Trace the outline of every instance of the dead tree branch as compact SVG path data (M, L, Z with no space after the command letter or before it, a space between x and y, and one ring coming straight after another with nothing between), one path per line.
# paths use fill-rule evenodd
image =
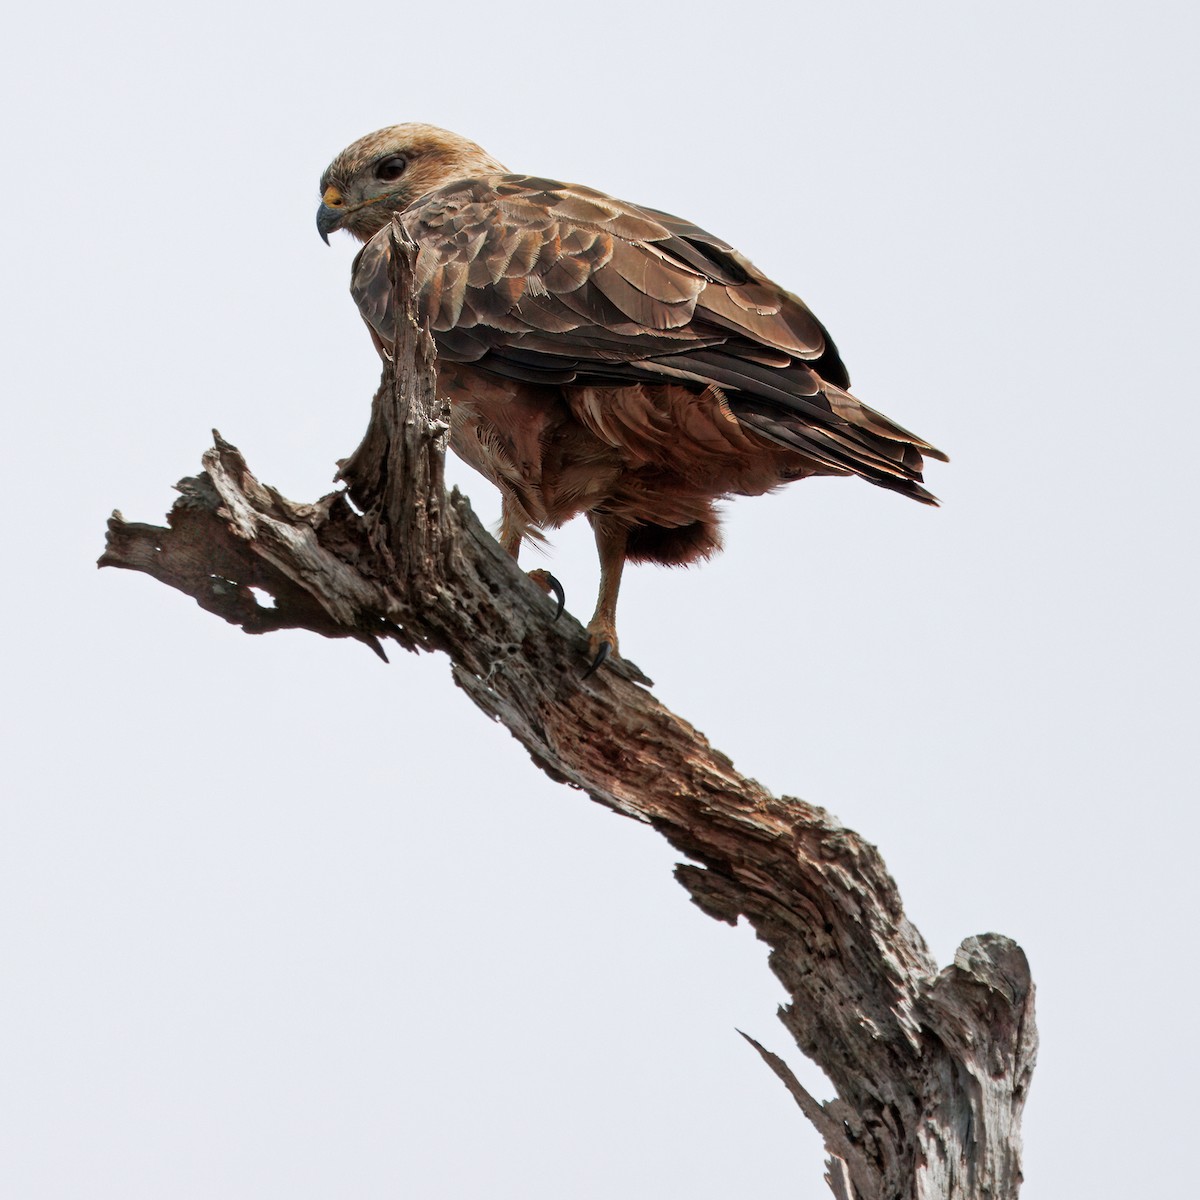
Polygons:
M218 436L199 476L183 480L166 528L128 522L114 513L100 564L142 571L194 597L201 606L252 634L293 627L364 642L382 656L385 641L450 655L455 681L484 712L506 725L544 771L612 809L652 825L691 861L675 874L705 913L732 924L744 916L770 948L769 963L792 998L779 1014L801 1050L822 1067L838 1093L823 1104L806 1091L781 1059L749 1039L820 1132L830 1155L827 1183L841 1200L1013 1200L1021 1181L1019 1122L1035 1059L1034 992L1025 955L1011 940L991 933L964 940L952 965L939 972L919 932L906 920L897 890L876 849L817 806L768 793L646 690L637 668L620 661L583 680L587 636L569 615L552 624L552 602L525 577L476 519L463 495L442 488L448 414L435 395L433 341L415 316L408 285L414 249L396 224L391 239L397 357L386 367L365 439L338 473L347 487L310 504L296 504L255 480L238 451Z

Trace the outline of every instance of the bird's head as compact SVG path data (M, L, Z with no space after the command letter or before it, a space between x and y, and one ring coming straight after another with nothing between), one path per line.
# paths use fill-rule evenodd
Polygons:
M427 124L407 123L382 129L359 139L336 156L321 178L322 201L317 216L317 227L324 241L333 230L345 229L364 242L388 224L393 213L402 211L421 196L454 180L505 172L505 167L475 144L451 132Z

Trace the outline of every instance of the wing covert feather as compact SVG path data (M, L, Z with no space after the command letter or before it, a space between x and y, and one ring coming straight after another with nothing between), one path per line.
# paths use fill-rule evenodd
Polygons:
M940 453L848 395L848 375L825 328L799 299L770 281L730 245L678 217L625 203L588 188L522 175L499 175L457 181L424 196L400 215L419 250L414 286L443 358L476 364L496 374L537 382L609 385L629 382L680 381L719 388L734 415L772 441L795 448L838 471L854 470L881 484L918 496L910 454ZM394 327L388 278L389 236L386 230L366 244L355 262L352 290L363 316L385 345Z
M664 332L715 352L761 365L821 358L830 346L818 322L799 301L769 282L727 244L680 219L618 201L592 189L526 176L507 175L460 181L429 194L404 212L401 219L420 248L415 286L439 340L461 322L473 326L474 341L487 346L490 356L500 357L532 335L566 335L582 372L591 361L591 337L601 334L605 353L595 356L593 379L604 381L603 363L640 362L650 372ZM387 312L386 257L375 238L358 257L353 291L366 320L382 335L391 318ZM454 339L445 338L444 353L455 353Z

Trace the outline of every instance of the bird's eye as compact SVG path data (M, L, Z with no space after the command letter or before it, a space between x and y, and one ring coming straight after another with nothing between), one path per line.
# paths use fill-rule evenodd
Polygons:
M400 178L408 164L405 157L398 155L383 158L376 166L374 172L376 179L385 182L393 182Z

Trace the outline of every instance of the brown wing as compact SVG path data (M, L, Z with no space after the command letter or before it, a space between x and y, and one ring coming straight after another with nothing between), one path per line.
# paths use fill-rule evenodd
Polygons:
M770 282L728 244L677 217L625 203L588 188L516 174L460 181L425 196L400 216L418 247L415 287L443 359L472 363L495 374L533 382L606 386L634 381L671 381L721 389L737 419L760 434L816 460L925 500L932 499L919 485L922 453L941 454L848 395L846 371L826 330L799 299ZM386 231L368 243L356 261L352 289L364 317L385 340L391 323Z

